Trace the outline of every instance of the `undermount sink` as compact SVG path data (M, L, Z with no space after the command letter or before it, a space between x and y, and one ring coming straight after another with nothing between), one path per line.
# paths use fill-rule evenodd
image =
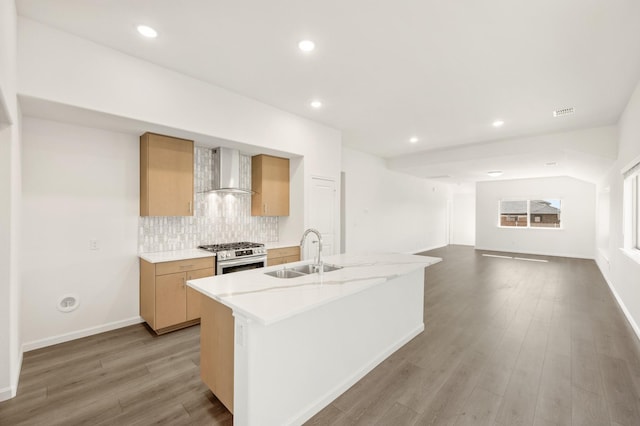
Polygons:
M286 268L264 273L267 275L272 276L278 278L294 278L303 276L319 272L317 265L311 264L306 264L293 267L288 269ZM329 272L341 269L343 267L334 265L327 264L323 264L322 268L322 272Z
M318 272L319 269L317 265L313 264L306 264L295 267L291 268L291 270L305 274L310 274ZM340 269L343 267L327 264L322 264L322 272L328 272Z
M291 269L283 269L274 271L268 272L264 274L278 278L293 278L300 277L306 275L305 273L295 271Z

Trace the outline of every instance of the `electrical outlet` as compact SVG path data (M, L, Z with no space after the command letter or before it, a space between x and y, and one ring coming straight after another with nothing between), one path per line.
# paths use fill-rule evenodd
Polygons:
M91 239L90 241L89 239L89 250L97 250L99 249L99 245L98 240Z

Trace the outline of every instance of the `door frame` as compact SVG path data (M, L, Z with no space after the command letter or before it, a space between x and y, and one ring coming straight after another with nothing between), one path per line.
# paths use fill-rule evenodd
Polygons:
M323 254L328 255L339 254L340 236L340 207L339 198L341 193L338 184L339 181L332 177L320 175L311 174L307 186L305 193L305 230L311 227L310 221L311 197L314 179L332 182L334 186L334 223L333 238L334 242L333 247L334 252L330 254L324 252ZM300 255L304 257L304 252Z

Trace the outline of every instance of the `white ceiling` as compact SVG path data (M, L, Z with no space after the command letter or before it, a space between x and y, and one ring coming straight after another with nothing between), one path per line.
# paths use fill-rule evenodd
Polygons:
M539 0L531 3L509 0L407 0L376 2L368 0L327 0L316 2L297 0L242 1L196 0L17 0L19 14L300 115L342 130L345 145L386 158L431 150L525 136L607 125L616 123L640 77L640 2L629 0ZM141 39L134 27L142 23L155 27L160 34L156 40ZM307 38L316 42L316 50L309 55L298 51L297 42ZM577 111L572 117L552 118L553 109L573 106ZM308 103L315 98L323 100L324 108L314 111ZM496 118L506 122L499 130L490 125ZM421 140L412 146L407 140L414 135ZM471 162L465 166L481 170L479 165ZM525 149L518 156L528 157Z

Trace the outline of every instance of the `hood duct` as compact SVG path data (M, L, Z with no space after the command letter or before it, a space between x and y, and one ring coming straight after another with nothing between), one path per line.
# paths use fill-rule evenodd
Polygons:
M212 155L212 188L209 192L235 193L238 194L252 194L251 188L240 188L240 154L238 150L228 148L220 147L213 150Z

